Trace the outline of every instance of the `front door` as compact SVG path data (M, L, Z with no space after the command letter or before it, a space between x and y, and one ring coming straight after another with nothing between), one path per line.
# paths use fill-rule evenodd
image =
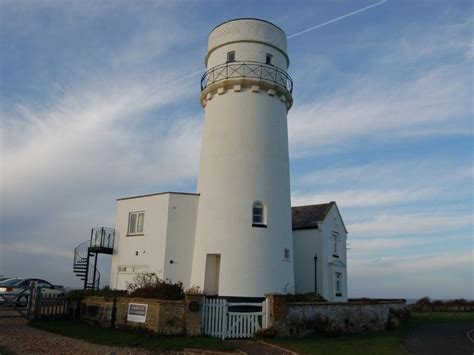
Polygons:
M209 295L218 295L219 287L219 281L220 259L220 254L207 254L206 259L205 279L204 286L204 292Z

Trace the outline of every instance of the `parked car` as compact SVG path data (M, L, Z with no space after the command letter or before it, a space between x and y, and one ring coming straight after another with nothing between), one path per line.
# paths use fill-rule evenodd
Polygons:
M0 278L0 282L10 279L12 277L5 277L1 276Z
M14 303L20 307L26 307L30 293L29 287L32 282L37 282L37 286L41 287L42 294L56 294L65 295L65 290L60 286L55 286L47 281L41 279L33 278L11 278L0 282L0 304L6 303L8 302L12 304Z

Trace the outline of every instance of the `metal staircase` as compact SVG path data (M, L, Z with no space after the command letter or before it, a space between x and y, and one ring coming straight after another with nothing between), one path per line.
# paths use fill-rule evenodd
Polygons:
M74 274L84 282L84 289L100 289L100 273L97 267L98 254L113 254L113 248L115 236L115 230L110 228L100 227L96 227L91 229L91 235L90 239L80 244L76 247L74 253L73 268Z

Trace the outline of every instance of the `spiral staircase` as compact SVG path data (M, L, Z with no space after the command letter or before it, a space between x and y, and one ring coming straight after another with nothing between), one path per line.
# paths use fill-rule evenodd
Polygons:
M115 230L110 228L102 227L94 227L91 231L91 235L90 240L85 241L77 246L74 251L73 270L76 276L80 278L83 282L83 288L94 290L100 288L100 278L101 274L97 268L98 254L113 254L113 250L115 235Z

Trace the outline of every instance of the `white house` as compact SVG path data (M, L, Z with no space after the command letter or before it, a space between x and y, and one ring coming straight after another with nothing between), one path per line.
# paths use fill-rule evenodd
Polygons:
M171 192L117 199L116 240L112 259L111 288L123 288L140 272L157 272L164 278L183 282L185 287L198 286L206 293L228 296L259 297L271 292L320 292L327 300L347 300L346 243L346 231L335 203L291 208L288 147L287 114L293 103L291 79L286 71L289 64L286 35L280 28L266 21L255 19L237 19L223 23L212 30L205 60L207 71L202 78L200 100L205 112L204 128L197 190L196 194Z

